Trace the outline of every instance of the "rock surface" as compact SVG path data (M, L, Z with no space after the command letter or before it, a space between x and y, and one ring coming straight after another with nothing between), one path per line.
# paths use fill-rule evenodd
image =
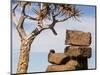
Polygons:
M65 59L67 63L68 58L67 60L66 58L67 56L63 53L55 53L53 54L49 54L48 59L49 62L53 64L61 64L65 62Z
M66 32L66 36L65 45L76 45L85 46L89 46L91 43L91 33L87 32L78 31L74 30L67 30Z
M64 71L73 70L78 69L76 68L80 65L79 64L78 62L74 60L71 60L64 65L49 65L47 69L48 72L53 71Z
M64 54L68 56L79 57L77 56L84 57L90 58L91 56L91 47L83 46L69 46L65 48Z

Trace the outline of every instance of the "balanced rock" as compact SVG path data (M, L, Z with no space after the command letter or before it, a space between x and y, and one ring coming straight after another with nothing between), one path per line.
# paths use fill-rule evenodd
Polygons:
M91 43L91 33L87 32L78 31L74 30L67 30L66 33L66 37L65 44L68 45L76 45L85 46L89 46Z
M71 57L73 56L74 57L79 57L77 56L82 57L90 58L91 56L91 47L83 46L69 46L65 48L64 54Z

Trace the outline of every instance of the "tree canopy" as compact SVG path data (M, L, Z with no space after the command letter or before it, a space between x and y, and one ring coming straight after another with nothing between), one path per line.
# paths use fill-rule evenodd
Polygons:
M76 18L80 16L80 12L79 9L77 9L75 5L67 4L61 4L47 3L39 3L25 2L18 2L13 10L13 13L15 13L15 10L17 6L18 6L23 9L22 12L25 17L26 18L32 20L37 21L37 28L35 29L39 29L37 30L41 31L45 29L51 29L56 36L57 34L57 33L54 28L54 25L55 27L56 23L61 22L63 22L71 18L73 18L77 20L79 20ZM28 16L30 15L26 14L25 9L26 11L27 7L30 7L30 11L31 10L33 11L31 13L35 14L32 16ZM46 20L48 21L50 22L46 22Z

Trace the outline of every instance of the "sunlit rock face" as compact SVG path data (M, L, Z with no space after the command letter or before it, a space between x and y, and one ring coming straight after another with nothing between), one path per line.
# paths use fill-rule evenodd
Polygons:
M65 48L64 54L71 57L71 56L76 57L80 56L81 57L85 57L90 58L91 56L91 47L83 46L69 46Z
M89 32L85 32L73 30L66 30L66 37L65 44L68 45L74 45L85 46L89 46L91 43L91 33Z

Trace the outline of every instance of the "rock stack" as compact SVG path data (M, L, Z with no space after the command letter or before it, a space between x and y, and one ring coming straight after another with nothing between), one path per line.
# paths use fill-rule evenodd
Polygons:
M66 33L66 38L65 43L66 47L64 51L64 53L55 53L55 50L52 49L48 55L48 61L53 65L49 65L46 71L61 71L76 70L87 70L88 68L88 58L92 57L91 56L91 47L89 47L91 43L91 33L87 32L78 31L72 30L67 30Z

